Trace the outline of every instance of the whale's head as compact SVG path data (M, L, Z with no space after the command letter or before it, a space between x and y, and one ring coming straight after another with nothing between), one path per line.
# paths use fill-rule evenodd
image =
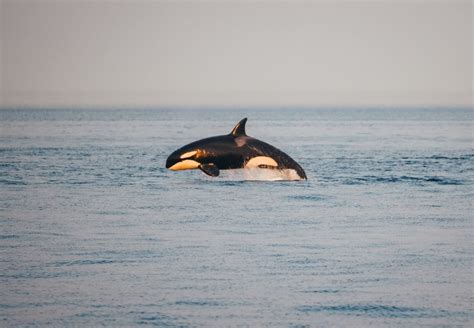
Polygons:
M199 148L195 147L190 144L179 149L175 151L167 158L166 163L166 168L176 171L179 170L194 169L198 168L201 163L201 159L204 152Z

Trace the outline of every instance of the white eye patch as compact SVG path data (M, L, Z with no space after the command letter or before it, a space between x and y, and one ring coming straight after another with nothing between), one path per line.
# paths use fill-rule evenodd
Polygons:
M181 155L180 158L181 159L185 159L193 156L198 152L196 151L189 151L191 152L187 152Z

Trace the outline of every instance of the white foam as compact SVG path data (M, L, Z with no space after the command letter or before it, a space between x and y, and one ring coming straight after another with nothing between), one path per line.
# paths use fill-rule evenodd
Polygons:
M282 181L299 180L303 180L299 176L295 170L291 169L279 170L275 169L255 168L247 168L245 169L221 170L220 178L228 180L233 180L237 181L241 180L254 181Z

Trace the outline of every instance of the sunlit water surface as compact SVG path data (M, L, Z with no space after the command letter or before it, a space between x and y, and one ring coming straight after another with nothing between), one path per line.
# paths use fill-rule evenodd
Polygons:
M473 117L470 109L314 109L165 110L0 110L0 257L0 326L36 325L119 326L147 325L196 327L253 326L283 327L302 326L469 326L473 324ZM243 116L248 116L247 133L287 152L305 168L309 181L248 181L242 172L223 172L221 177L211 178L198 171L171 172L163 167L168 154L183 145L199 138L228 133Z

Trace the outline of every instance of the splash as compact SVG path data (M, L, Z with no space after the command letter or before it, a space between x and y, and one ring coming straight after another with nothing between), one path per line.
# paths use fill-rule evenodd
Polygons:
M279 170L273 169L251 168L247 168L245 169L223 170L222 169L220 178L227 180L236 181L246 180L247 181L289 181L302 180L296 172L295 170L291 169Z

